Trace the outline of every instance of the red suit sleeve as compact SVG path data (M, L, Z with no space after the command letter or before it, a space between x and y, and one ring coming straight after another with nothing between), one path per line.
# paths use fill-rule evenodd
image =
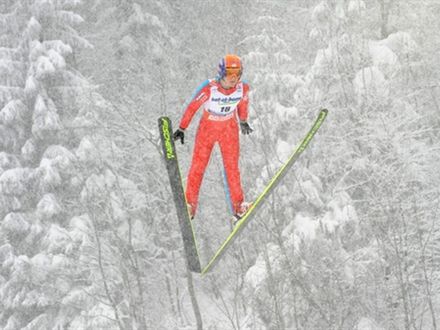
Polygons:
M186 129L189 125L194 115L199 108L209 99L210 95L210 90L209 85L205 85L200 89L196 93L192 100L187 107L181 120L180 123L179 127L182 129Z
M243 83L243 96L241 100L237 106L238 114L240 121L247 121L248 115L249 92L249 86L247 83Z

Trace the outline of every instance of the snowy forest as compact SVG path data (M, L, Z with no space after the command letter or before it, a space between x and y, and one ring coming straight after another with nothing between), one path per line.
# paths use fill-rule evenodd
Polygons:
M90 0L0 0L0 330L194 329L393 330L440 330L440 2L434 0ZM329 109L328 117L310 144L215 268L203 277L188 270L159 135L158 117L169 116L176 129L189 100L202 81L215 77L219 60L227 53L239 54L243 61L243 77L250 85L249 123L255 132L240 136L240 169L246 200L253 201L302 140L321 108ZM201 189L198 212L194 221L201 259L205 265L231 230L230 213L224 190L221 153L214 147ZM185 144L176 143L183 179L185 184L201 110L185 132Z

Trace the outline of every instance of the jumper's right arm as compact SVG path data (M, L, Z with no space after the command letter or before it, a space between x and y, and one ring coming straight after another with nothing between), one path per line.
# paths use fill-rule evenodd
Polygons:
M179 128L184 131L189 125L194 115L201 106L209 99L210 95L210 91L209 87L205 82L196 92L196 93L192 100L187 107L182 118L180 122Z
M173 136L174 140L180 140L183 145L184 143L184 131L189 125L196 111L209 99L210 95L209 81L205 81L196 91L192 100L187 107L181 120L178 129L174 132Z

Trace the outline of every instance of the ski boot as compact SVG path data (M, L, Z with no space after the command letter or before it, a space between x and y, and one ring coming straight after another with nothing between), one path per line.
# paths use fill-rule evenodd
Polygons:
M236 211L233 218L233 226L235 226L247 212L251 207L252 205L252 203L246 202L242 202Z
M187 203L187 207L189 215L191 220L193 220L195 215L196 207L195 205L191 203Z

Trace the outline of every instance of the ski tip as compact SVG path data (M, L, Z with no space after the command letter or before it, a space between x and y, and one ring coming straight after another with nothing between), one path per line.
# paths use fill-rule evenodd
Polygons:
M162 116L158 118L158 122L161 123L164 121L171 121L169 117L167 116Z
M324 108L323 109L322 107L321 112L328 113L328 109Z

